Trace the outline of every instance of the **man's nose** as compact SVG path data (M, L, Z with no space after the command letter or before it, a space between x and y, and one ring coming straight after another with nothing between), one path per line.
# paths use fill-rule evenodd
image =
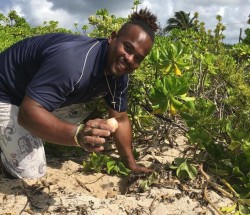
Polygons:
M128 55L130 54L126 55L125 60L126 58L127 63L131 64L130 65L130 66L133 65L134 61L134 55L132 54Z

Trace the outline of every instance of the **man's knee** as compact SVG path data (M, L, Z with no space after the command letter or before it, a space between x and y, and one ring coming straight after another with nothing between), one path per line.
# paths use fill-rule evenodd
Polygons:
M34 179L39 178L45 175L46 173L46 160L44 159L37 159L30 161L25 159L19 162L14 162L8 161L5 157L3 153L1 153L0 165L1 171L6 177L10 178L14 178L21 179L21 178Z
M44 161L38 162L40 161L35 161L37 162L31 165L18 167L17 170L17 174L19 177L20 178L35 179L43 177L46 173L46 162Z
M11 179L15 179L18 177L14 177L13 175L11 175L2 162L1 156L0 158L0 174L1 174L5 177Z

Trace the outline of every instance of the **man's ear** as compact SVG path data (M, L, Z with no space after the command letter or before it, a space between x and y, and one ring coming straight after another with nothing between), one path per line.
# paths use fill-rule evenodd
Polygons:
M117 37L117 32L115 31L113 31L110 36L108 40L109 43Z

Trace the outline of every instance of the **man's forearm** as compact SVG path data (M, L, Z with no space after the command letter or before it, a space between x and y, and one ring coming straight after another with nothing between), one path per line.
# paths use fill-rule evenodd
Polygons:
M66 122L60 120L52 114L46 110L35 101L27 97L26 96L20 107L18 117L18 123L33 134L44 140L49 142L54 143L72 146L75 146L76 144L72 135L76 126Z
M116 146L121 157L134 159L133 158L132 147L132 133L131 126L129 120L124 121L120 122L119 121L119 126L114 135L114 139L116 144Z
M125 159L128 163L133 164L135 163L134 157L132 151L132 133L131 124L129 119L127 113L119 113L113 110L110 110L110 117L116 117L117 120L119 125L117 130L116 131L113 135L115 141L116 147L120 156Z

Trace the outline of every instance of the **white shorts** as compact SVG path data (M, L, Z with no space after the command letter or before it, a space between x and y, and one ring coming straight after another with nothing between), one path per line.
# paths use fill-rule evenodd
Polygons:
M40 178L46 174L46 160L44 148L43 144L43 140L33 135L22 127L17 123L17 119L19 108L18 106L0 102L0 145L1 151L0 158L3 164L10 174L17 178L31 178L29 179ZM52 113L59 118L74 124L77 124L83 121L91 112L90 110L86 108L84 104L76 104L63 108L57 109Z

